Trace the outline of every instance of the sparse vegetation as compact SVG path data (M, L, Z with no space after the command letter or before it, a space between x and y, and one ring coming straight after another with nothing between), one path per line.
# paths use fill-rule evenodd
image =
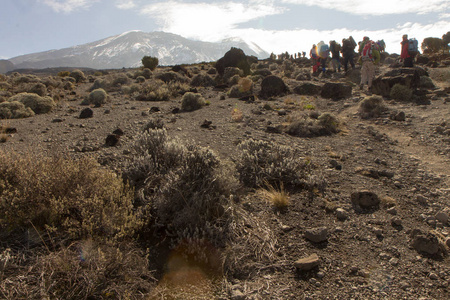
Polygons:
M401 84L395 84L391 89L390 93L390 97L396 100L403 101L407 101L411 100L412 96L412 90L405 86Z
M23 104L27 107L31 109L35 114L40 114L47 113L54 109L56 105L52 98L47 96L43 97L33 93L20 93L7 100L10 102L19 102Z
M286 132L291 135L302 137L310 137L328 135L334 134L339 132L339 127L340 123L338 119L333 115L329 113L325 113L321 114L313 112L308 114L304 113L297 113L289 117L289 124L287 125Z
M158 65L159 61L158 58L149 56L144 56L141 61L143 66L148 69L152 71L155 70Z
M81 70L78 69L71 71L69 77L71 77L75 79L77 83L84 82L86 80L86 76L85 75Z
M287 208L290 199L289 195L284 189L282 183L279 188L276 188L272 185L268 185L266 186L268 187L259 189L257 193L261 198L271 204L277 209L281 210Z
M96 89L91 92L83 102L82 104L87 105L92 104L96 106L97 107L99 107L106 103L108 99L108 96L105 90L100 88L101 89Z
M206 104L204 99L202 95L199 93L197 93L188 92L183 95L181 102L181 109L184 111L192 111L197 110L201 108Z
M25 118L33 116L35 113L30 109L32 108L26 107L23 103L16 101L6 101L8 102L4 102L0 103L0 119L14 119Z
M367 119L371 118L378 117L383 113L387 111L387 108L381 96L372 96L364 98L361 102L358 112L363 119Z
M144 101L168 101L170 98L170 92L167 86L163 81L159 80L153 80L155 81L148 82L140 89L139 93L136 97L137 100Z

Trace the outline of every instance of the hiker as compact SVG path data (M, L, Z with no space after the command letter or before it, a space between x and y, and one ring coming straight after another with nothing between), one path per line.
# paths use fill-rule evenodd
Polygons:
M380 61L380 54L378 46L375 42L369 40L366 43L362 51L360 59L362 64L361 72L361 76L360 89L362 90L366 81L368 86L368 91L371 92L372 85L372 81L375 75L375 65L378 65Z
M340 61L340 54L341 46L339 43L335 43L337 42L333 40L331 41L330 42L331 60L333 70L335 73L337 69L339 73L341 68Z
M363 36L363 41L359 42L359 47L358 52L360 56L367 42L370 41L370 38L366 36L364 38Z
M402 38L401 47L401 55L400 57L403 61L403 66L406 67L413 67L413 60L414 56L409 53L409 45L410 43L408 39L408 35L406 34L404 34Z
M348 68L348 64L349 62L353 70L354 68L355 70L354 57L354 50L356 46L356 42L354 40L352 36L351 36L347 39L343 38L342 43L342 47L341 51L344 59L344 71L347 72Z
M317 45L319 60L320 64L319 73L322 71L325 75L326 69L326 65L327 59L329 56L330 51L328 45L329 44L326 44L322 41L320 41Z
M317 47L314 43L310 52L310 57L312 60L313 69L313 73L315 73L317 72L320 65L319 56L318 57Z

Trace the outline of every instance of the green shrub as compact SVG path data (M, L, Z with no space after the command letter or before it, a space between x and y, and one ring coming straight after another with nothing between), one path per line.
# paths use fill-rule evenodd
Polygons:
M152 72L157 67L159 62L158 58L149 56L144 56L141 61L144 68L147 68L151 70Z
M24 83L34 83L39 82L39 78L37 76L33 75L19 75L15 77L14 76L12 82L16 85Z
M33 83L26 86L23 90L24 92L37 94L37 95L41 96L45 96L47 94L47 90L46 86L42 83L38 82L40 83Z
M155 222L159 224L164 224L173 235L176 243L186 239L200 239L207 238L217 244L224 242L224 237L227 233L231 216L229 195L236 185L231 168L224 164L220 160L211 150L194 145L184 145L180 140L168 137L166 130L162 129L146 130L136 138L133 158L125 168L124 176L136 189L137 202L148 208Z
M103 169L91 158L84 158L77 160L61 157L46 157L22 156L0 152L0 226L14 228L27 228L33 226L41 229L50 227L76 238L92 236L97 236L103 239L119 239L133 236L135 230L139 229L142 224L132 207L133 192L114 172Z
M69 76L75 79L77 83L82 82L84 82L86 80L86 76L85 75L81 70L77 69L76 69L72 71Z
M85 105L93 104L94 105L97 107L99 107L106 103L108 99L108 96L105 90L100 88L92 91L85 100L83 100L82 104Z
M15 101L23 103L25 107L29 107L34 113L39 114L50 112L56 105L52 98L47 96L43 97L33 93L20 93L8 99L8 101L13 102Z
M181 109L184 111L192 111L197 110L201 108L205 105L205 101L202 95L198 93L197 93L188 92L183 95L181 102Z
M135 93L139 92L140 88L140 86L136 84L132 84L131 86L123 86L122 85L121 90L124 94L131 95Z
M403 101L407 101L411 100L412 96L412 90L405 86L397 83L391 89L390 93L390 97L396 100Z
M32 108L26 107L23 103L16 101L6 101L8 102L4 102L0 103L0 119L13 119L24 118L34 116L35 113L30 109Z
M363 99L361 103L358 111L360 115L363 119L373 118L374 117L378 117L387 110L387 108L381 96L371 96Z
M244 185L255 188L259 187L263 187L267 185L278 186L282 183L285 187L300 186L305 184L305 180L310 169L308 165L297 150L291 147L282 145L276 143L259 140L249 139L238 145L238 156L236 160L236 167L240 180Z

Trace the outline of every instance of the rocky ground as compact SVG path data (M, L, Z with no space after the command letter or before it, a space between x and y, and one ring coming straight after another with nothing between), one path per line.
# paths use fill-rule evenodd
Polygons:
M422 102L399 101L383 97L388 110L373 118L363 119L359 113L361 102L370 95L366 88L362 90L343 74L330 74L308 77L310 69L307 63L293 63L293 67L280 62L258 62L270 65L268 69L286 83L290 92L266 98L257 96L261 89L261 78L257 81L250 97L232 98L227 94L230 86L195 87L195 91L202 94L208 105L191 112L180 112L181 96L165 101L139 101L131 94L126 94L120 89L108 91L109 101L99 107L89 106L93 113L92 118L80 118L81 111L87 107L81 104L94 82L88 80L74 84L73 89L53 89L52 96L58 94L59 101L53 111L28 118L1 120L3 127L15 128L0 145L0 149L25 154L62 152L75 156L93 156L104 166L119 171L123 161L132 155L131 147L136 135L152 120L160 120L170 135L213 149L224 160L234 160L239 142L249 139L270 141L296 148L313 164L316 172L326 180L325 188L311 191L289 190L290 202L285 210L276 210L251 189L241 190L237 204L258 223L261 235L260 241L267 250L268 255L260 254L261 261L247 261L245 256L237 263L252 265L247 274L228 274L214 296L224 299L450 299L450 262L447 253L450 235L449 219L450 173L450 123L449 116L450 94L450 75L443 80L440 76L450 73L450 67L440 63L436 68L421 67L428 72L437 88L428 88ZM339 119L339 132L331 135L302 137L290 135L284 129L295 113L331 113ZM291 92L305 82L321 85L328 83L348 83L353 89L343 99L323 98L320 93L308 95ZM211 65L186 66L192 77L182 74L189 82L196 73L207 75ZM115 145L108 144L105 139L119 128L124 133ZM378 76L394 69L385 64L378 68ZM162 66L153 72L152 78L171 69ZM136 70L116 70L108 74L132 73ZM94 78L105 78L109 75L97 74Z

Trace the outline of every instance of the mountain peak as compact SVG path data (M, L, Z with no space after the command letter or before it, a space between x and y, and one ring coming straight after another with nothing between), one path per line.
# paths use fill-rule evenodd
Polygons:
M115 69L141 66L141 59L145 56L157 57L161 65L188 64L218 60L232 47L239 47L248 55L252 55L263 59L270 55L255 44L248 44L239 38L228 38L219 43L202 42L190 40L175 34L163 32L145 32L138 30L132 30L94 42L62 49L24 55L9 59L17 68L35 68L66 67L84 67L98 69Z

